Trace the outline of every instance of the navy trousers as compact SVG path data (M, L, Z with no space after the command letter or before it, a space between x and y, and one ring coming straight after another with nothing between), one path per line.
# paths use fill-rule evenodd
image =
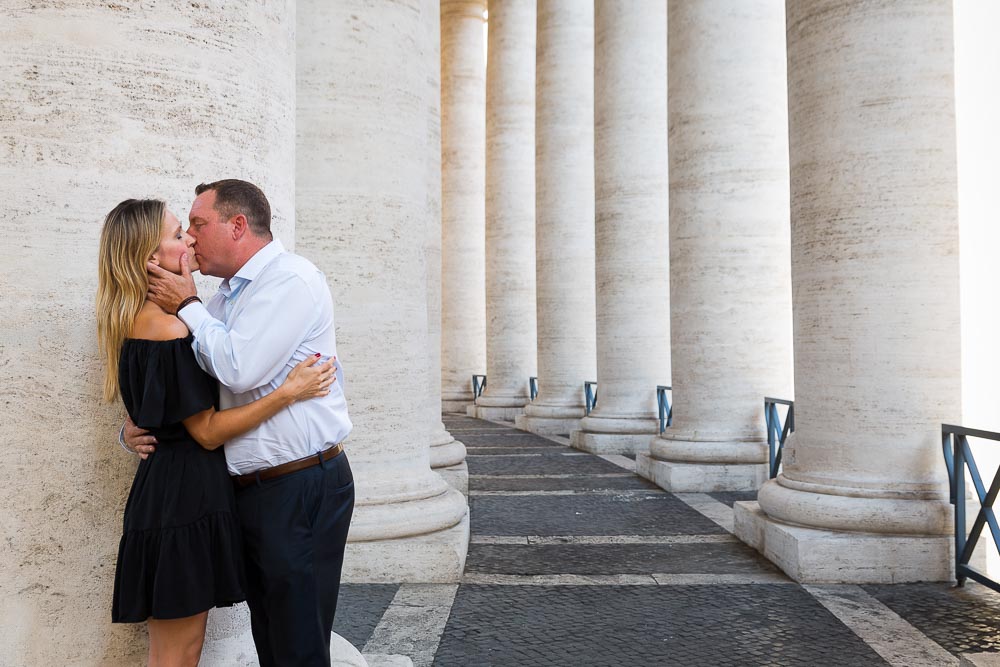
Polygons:
M261 667L330 666L329 642L337 603L345 544L354 505L354 488L352 472L346 454L342 453L333 459L300 471L238 489L236 495L243 533L247 574L247 600L251 614L252 632Z

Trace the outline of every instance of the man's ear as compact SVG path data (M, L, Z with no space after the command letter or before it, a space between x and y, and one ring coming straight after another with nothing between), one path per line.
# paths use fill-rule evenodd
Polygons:
M248 222L246 216L243 214L237 214L232 220L232 237L235 241L241 239L248 229Z

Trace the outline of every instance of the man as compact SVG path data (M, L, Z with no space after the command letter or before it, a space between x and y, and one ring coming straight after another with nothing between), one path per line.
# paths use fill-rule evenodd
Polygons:
M329 665L329 642L338 594L343 555L354 502L353 476L341 444L351 429L338 364L338 378L328 396L294 404L255 429L224 444L227 464L234 481L245 547L252 632L261 665ZM270 232L270 207L262 191L248 182L230 179L199 185L189 216L189 234L195 239L194 250L203 274L224 279L208 305L201 305L185 259L180 277L151 264L149 297L167 312L176 313L193 334L193 349L201 367L219 380L221 409L241 405L272 392L300 360L317 353L330 358L336 354L332 299L324 275L306 259L285 251ZM126 440L129 448L144 454L154 450L148 436L128 425Z

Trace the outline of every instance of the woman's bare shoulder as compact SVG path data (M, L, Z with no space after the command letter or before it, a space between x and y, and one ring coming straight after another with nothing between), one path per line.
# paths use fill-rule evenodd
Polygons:
M175 316L167 313L151 302L147 302L138 314L132 328L131 338L159 341L163 341L186 337L188 333L186 325Z

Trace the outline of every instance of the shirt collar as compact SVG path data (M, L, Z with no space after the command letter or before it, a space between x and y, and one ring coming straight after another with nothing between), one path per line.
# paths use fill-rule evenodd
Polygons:
M277 256L285 251L280 239L275 238L251 257L236 273L234 277L238 277L248 281L254 280L268 263Z
M255 253L236 273L232 278L223 280L219 288L228 297L232 291L237 285L254 280L269 263L280 254L286 252L279 238L275 238Z

